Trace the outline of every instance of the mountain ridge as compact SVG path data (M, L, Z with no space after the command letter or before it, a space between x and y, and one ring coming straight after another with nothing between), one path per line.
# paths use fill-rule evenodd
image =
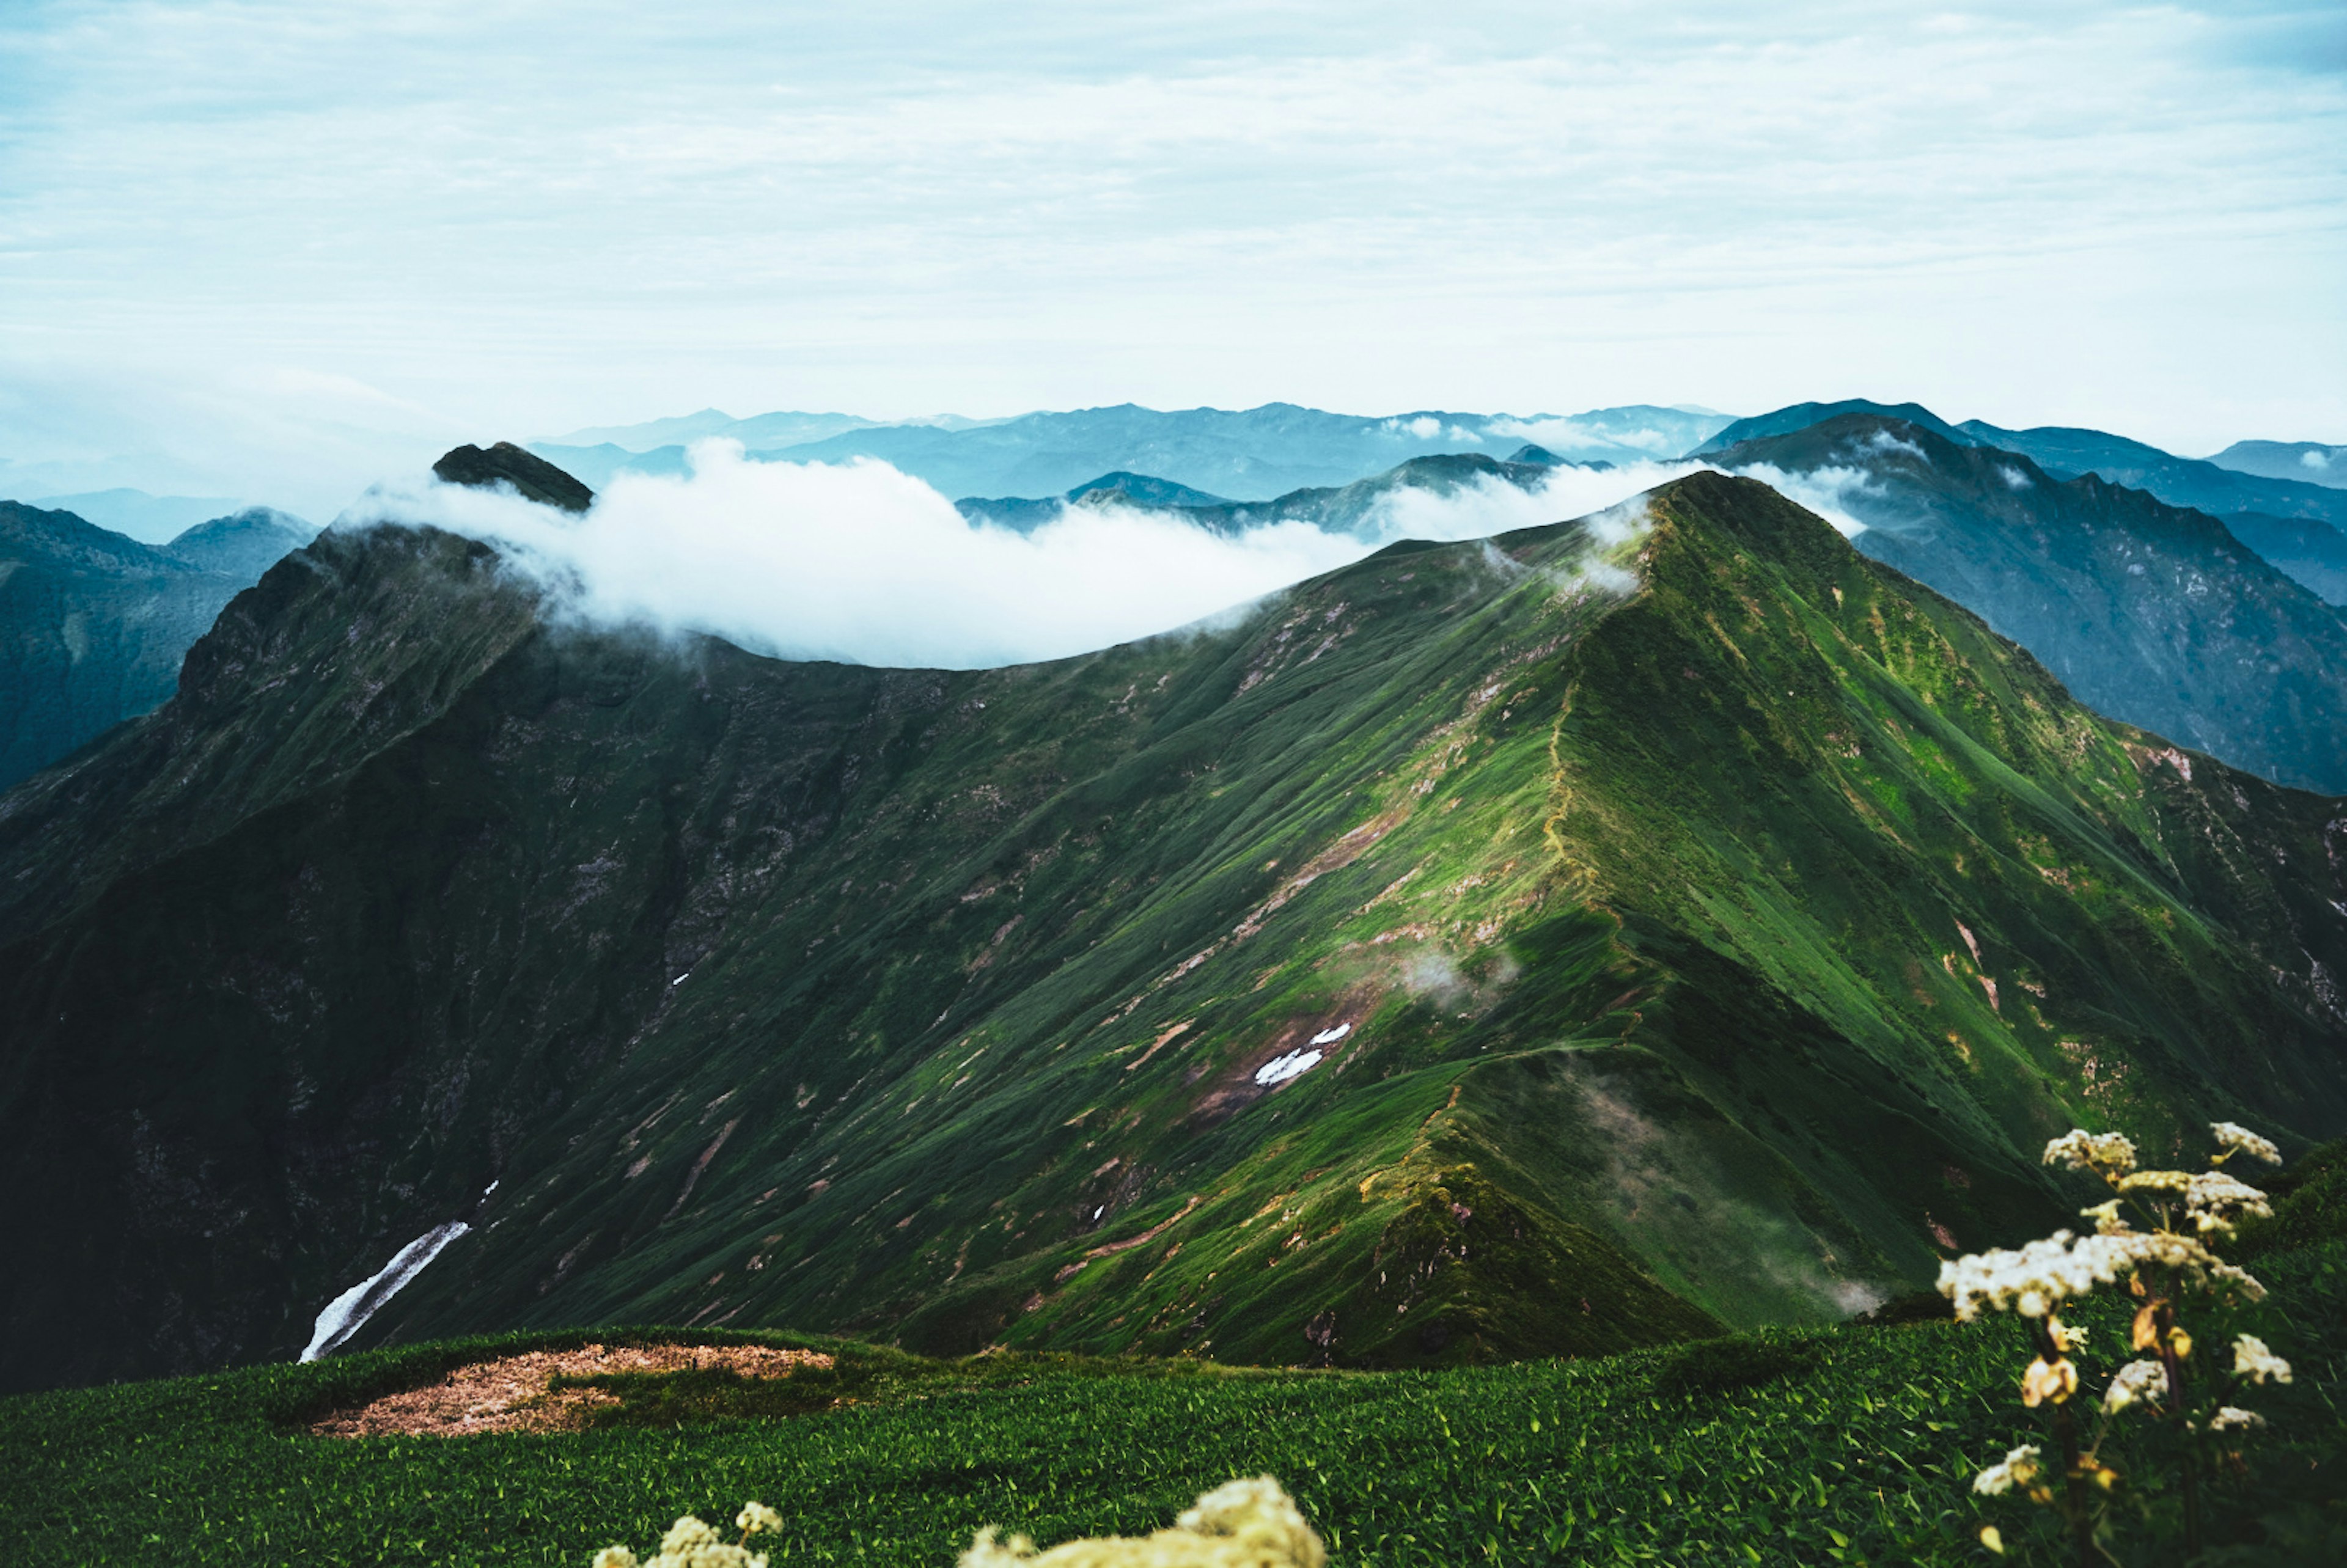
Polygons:
M1233 627L1032 667L948 672L774 662L705 639L673 646L550 621L484 547L420 529L335 530L272 569L197 649L174 703L0 801L0 1012L14 1256L40 1261L7 1313L11 1385L291 1355L317 1307L416 1234L461 1217L473 1226L364 1328L361 1345L473 1325L658 1319L843 1327L939 1349L1012 1345L1391 1366L1585 1349L1826 1316L1931 1272L1942 1233L1967 1245L2056 1209L2028 1139L2086 1115L2157 1138L2213 1112L2311 1138L2342 1119L2335 803L2277 788L2077 708L2037 662L1758 483L1700 474L1655 492L1643 532L1564 524L1460 546L1400 545L1293 589ZM1591 559L1639 579L1622 598Z

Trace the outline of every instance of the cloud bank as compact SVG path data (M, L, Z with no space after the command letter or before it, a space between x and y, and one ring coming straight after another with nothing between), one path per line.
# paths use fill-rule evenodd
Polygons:
M621 475L579 518L498 493L440 485L375 489L337 524L427 523L497 545L509 563L548 587L567 610L593 624L712 634L764 654L900 667L982 668L1072 655L1201 622L1405 538L1459 540L1588 515L1693 469L1691 465L1555 472L1532 491L1495 481L1442 495L1406 488L1389 494L1358 533L1337 533L1291 521L1230 536L1208 531L1174 514L1128 507L1072 507L1029 534L969 522L939 492L881 462L862 459L841 465L750 462L733 442L697 445L685 477Z

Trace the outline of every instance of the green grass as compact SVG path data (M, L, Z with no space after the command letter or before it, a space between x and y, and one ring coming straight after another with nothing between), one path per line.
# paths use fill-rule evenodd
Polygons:
M1202 1491L1235 1475L1273 1472L1295 1493L1341 1564L1979 1563L1978 1524L1995 1520L2025 1562L2033 1546L2026 1505L1975 1500L1968 1486L1976 1469L2040 1431L2013 1393L2023 1338L2012 1321L1782 1333L1588 1359L1386 1373L1239 1370L1184 1360L1138 1362L1010 1354L945 1362L825 1340L842 1358L831 1389L853 1399L818 1413L727 1419L722 1379L637 1385L627 1421L579 1434L446 1439L312 1439L297 1424L333 1406L425 1379L487 1351L586 1340L585 1332L451 1342L189 1378L17 1397L0 1405L0 1558L26 1563L571 1563L616 1541L641 1547L680 1512L727 1517L747 1497L770 1501L789 1520L775 1561L947 1564L983 1525L1026 1532L1040 1541L1158 1528ZM2347 1535L2347 1424L2338 1404L2347 1360L2347 1245L2334 1243L2264 1262L2275 1295L2246 1322L2298 1365L2298 1381L2254 1399L2273 1421L2246 1476L2217 1489L2217 1535L2266 1563L2333 1562ZM2085 1366L2097 1388L2120 1358L2126 1302L2109 1298L2077 1315L2099 1331ZM786 1342L780 1335L684 1334L689 1340ZM2170 1562L2156 1545L2125 1561Z

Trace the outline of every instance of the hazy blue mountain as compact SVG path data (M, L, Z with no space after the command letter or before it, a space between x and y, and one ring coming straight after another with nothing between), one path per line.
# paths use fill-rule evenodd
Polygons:
M1025 531L1052 520L1065 506L1129 506L1174 514L1201 528L1228 535L1282 522L1305 522L1326 531L1373 535L1384 532L1381 508L1400 491L1416 489L1446 496L1468 485L1498 481L1528 489L1539 484L1557 464L1504 462L1479 455L1445 454L1409 459L1385 473L1342 487L1307 487L1262 502L1228 500L1144 475L1112 473L1051 498L963 498L955 504L966 518Z
M2347 446L2309 442L2280 442L2249 440L2236 443L2208 459L2218 466L2247 474L2336 487L2347 487Z
M837 462L859 456L878 456L950 496L1019 497L1059 497L1106 472L1133 472L1239 500L1265 501L1300 488L1337 487L1383 473L1412 457L1449 452L1506 458L1531 442L1563 460L1624 462L1674 457L1729 421L1727 415L1698 410L1638 405L1561 417L1421 411L1389 416L1345 415L1282 403L1247 410L1157 411L1133 405L1031 415L980 425L911 424L865 427L793 446L748 446L757 456L782 460ZM620 471L677 472L684 466L682 445L630 455L613 446L538 443L531 449L599 487Z
M2347 606L2347 535L2332 525L2317 519L2272 518L2254 513L2239 513L2222 518L2229 530L2269 562L2333 606Z
M169 541L165 551L200 569L251 583L285 555L309 542L319 530L303 519L272 508L255 507L200 524Z
M1831 403L1806 402L1731 422L1690 450L1688 456L1710 456L1750 441L1790 434L1828 420L1853 415L1871 415L1902 422L1928 429L1950 440L1965 444L1969 438L1918 403L1887 405L1866 399L1848 399Z
M1865 483L1840 487L1838 503L1866 528L1856 548L1954 600L2029 650L2086 704L2287 784L2347 793L2347 620L2209 517L2089 474L2065 479L2021 454L1961 443L1920 425L1869 414L1847 414L1782 435L1744 442L1716 456L1727 467L1768 465L1789 475L1861 471Z
M2086 473L2154 495L2166 502L2221 517L2251 512L2280 518L2312 518L2334 524L2347 523L2347 493L2301 480L2257 477L2201 460L2180 457L2139 442L2097 431L2064 427L2006 430L1980 421L1967 421L1960 429L1973 441L2030 456L2047 471L2066 477Z
M231 498L154 495L134 488L120 487L96 492L37 497L27 504L41 508L68 512L98 527L150 545L167 543L199 523L237 512L243 503Z
M0 501L0 788L49 764L128 718L150 711L172 694L186 651L212 624L222 607L288 551L307 542L312 532L297 519L259 508L196 527L161 548L95 526L70 513Z

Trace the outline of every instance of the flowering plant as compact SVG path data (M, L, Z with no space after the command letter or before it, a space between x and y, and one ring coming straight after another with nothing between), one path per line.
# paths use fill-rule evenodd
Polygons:
M2219 1169L2237 1154L2278 1165L2280 1156L2273 1143L2234 1122L2210 1124L2219 1149L2202 1172L2139 1169L2134 1144L2123 1135L2075 1130L2045 1145L2043 1163L2099 1176L2117 1195L2082 1212L2096 1229L2084 1237L2065 1230L2016 1250L1995 1250L1943 1263L1939 1286L1961 1320L1973 1321L1984 1310L2013 1311L2029 1325L2034 1356L2020 1380L2024 1405L2049 1408L2060 1469L2043 1465L2038 1447L2020 1446L1975 1477L1974 1491L1987 1496L2014 1491L2062 1511L2082 1565L2092 1565L2107 1510L2097 1502L2122 1477L2100 1456L2119 1418L2130 1411L2168 1423L2186 1438L2180 1474L2188 1553L2200 1549L2198 1481L2211 1436L2228 1444L2265 1424L2261 1416L2229 1402L2244 1383L2289 1382L2291 1368L2252 1335L2237 1337L2230 1375L2200 1369L2178 1306L2188 1295L2223 1301L2260 1300L2266 1292L2254 1277L2219 1258L2211 1245L2230 1239L2240 1218L2270 1214L2265 1194ZM2064 1323L2059 1314L2069 1302L2122 1280L2139 1305L2129 1329L2130 1349L2145 1354L2120 1368L2104 1388L2092 1441L2083 1443L2073 1403L2083 1383L2070 1355L2083 1345L2085 1330ZM1999 1532L1988 1525L1981 1540L2002 1553ZM2127 1216L2130 1207L2150 1228L2137 1231Z
M780 1532L783 1521L777 1512L760 1501L747 1501L733 1521L742 1533L735 1542L725 1542L715 1528L692 1514L678 1519L663 1537L658 1555L641 1561L627 1546L606 1546L593 1557L591 1568L767 1568L767 1555L749 1552L746 1542L753 1533Z

